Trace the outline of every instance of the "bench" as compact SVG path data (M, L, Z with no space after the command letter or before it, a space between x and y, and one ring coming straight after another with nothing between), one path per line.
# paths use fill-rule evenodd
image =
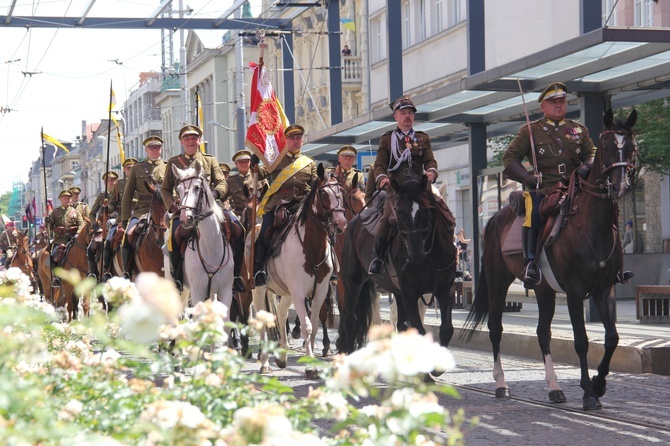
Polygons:
M636 317L641 324L664 323L670 323L670 286L664 285L644 285L640 286L636 286Z

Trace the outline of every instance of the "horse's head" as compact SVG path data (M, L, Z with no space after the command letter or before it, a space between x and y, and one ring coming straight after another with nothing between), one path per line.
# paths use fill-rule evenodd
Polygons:
M164 237L167 227L164 217L166 213L166 208L162 198L160 188L157 183L145 181L144 184L145 189L151 194L150 211L150 218L152 227L156 233L156 238L159 245L162 245L164 241Z
M344 203L347 213L347 217L350 219L362 211L365 206L365 192L359 181L359 173L356 173L353 179L350 187L345 184L347 183L340 178L340 180L344 194Z
M422 263L430 249L427 242L431 234L434 222L433 207L429 198L428 179L424 174L420 180L407 180L401 183L392 180L391 185L395 193L394 211L399 232L406 246L410 263Z
M344 201L341 184L336 176L331 174L327 174L322 164L319 164L317 170L317 178L308 197L309 210L318 220L326 222L335 233L339 234L343 233L346 228L347 222L345 215Z
M637 112L633 110L626 121L614 120L612 110L610 109L604 114L604 129L600 135L594 166L589 177L589 181L593 180L599 186L607 189L609 197L615 199L622 198L628 191L630 187L630 180L635 172L635 158L637 150L634 134L632 128L635 124L637 119Z
M195 160L192 166L186 169L180 169L173 164L172 167L174 175L178 182L176 189L179 198L180 222L184 229L191 229L211 210L215 208L214 198L210 190L205 177L202 173L202 166L199 160Z

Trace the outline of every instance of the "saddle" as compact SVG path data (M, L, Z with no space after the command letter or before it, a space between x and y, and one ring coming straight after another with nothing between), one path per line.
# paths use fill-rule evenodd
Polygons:
M264 235L266 244L269 248L268 253L268 258L278 256L281 251L281 246L286 239L289 231L295 222L295 217L300 209L300 202L294 201L286 201L282 200L275 209L275 219L272 226L266 230Z
M72 239L65 244L59 244L52 248L51 254L51 258L55 265L60 265L64 260L71 247L74 243L74 239Z

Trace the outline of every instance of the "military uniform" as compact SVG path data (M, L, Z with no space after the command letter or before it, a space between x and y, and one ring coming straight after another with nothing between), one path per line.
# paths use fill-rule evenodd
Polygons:
M246 174L239 174L231 175L227 180L228 193L224 199L229 199L232 203L232 209L238 217L241 216L245 209L248 201L246 196L244 193L244 186L246 185L249 191L252 192L254 185L253 175L249 172ZM263 181L257 181L259 190L263 186Z
M70 234L75 231L75 226L78 230L83 227L84 223L82 216L75 208L70 205L66 206L60 206L54 209L49 216L47 223L54 234L53 245L66 244L71 237Z
M161 159L153 161L148 159L133 166L126 181L121 204L121 221L126 222L132 217L138 217L150 211L152 195L146 188L144 183L155 184L161 185L166 175L166 162ZM132 207L134 195L137 199L134 209Z
M82 216L85 222L90 222L90 216L91 210L88 204L79 200L78 202L72 203L71 204L74 208L78 210ZM69 189L72 194L76 193L81 194L81 189L75 186Z
M530 123L535 147L538 171L542 174L542 181L538 190L541 194L545 194L559 181L568 179L574 169L580 166L586 161L595 156L596 148L589 135L588 129L582 125L569 119L565 119L558 123L545 118ZM532 163L531 147L528 126L523 125L503 155L503 163L506 169L513 162L523 162L526 158Z
M174 191L178 183L172 170L172 164L182 170L190 167L195 160L199 160L202 166L202 172L205 176L209 185L213 192L216 191L220 197L225 197L227 190L227 184L220 168L215 158L209 154L204 154L198 151L193 155L181 154L173 157L168 160L165 170L165 175L161 189L161 194L166 207L170 209L175 202Z
M365 200L369 203L372 199L377 189L375 179L375 174L374 163L369 167L368 176L366 181L365 194Z

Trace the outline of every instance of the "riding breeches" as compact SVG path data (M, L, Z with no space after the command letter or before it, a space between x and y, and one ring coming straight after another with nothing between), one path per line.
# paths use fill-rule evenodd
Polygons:
M524 193L526 216L522 227L531 228L536 231L542 228L543 220L539 211L541 202L544 196L543 194L533 191L525 191Z
M125 248L133 248L130 244L127 239L127 235L131 230L139 221L140 220L136 217L131 217L128 222L127 225L123 239L122 247Z

